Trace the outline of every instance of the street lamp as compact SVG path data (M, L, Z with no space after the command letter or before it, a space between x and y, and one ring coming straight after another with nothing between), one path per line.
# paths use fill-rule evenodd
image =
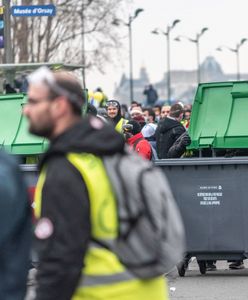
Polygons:
M114 19L112 23L114 25L119 26L121 22L122 23L126 26L128 27L129 45L129 60L130 82L130 101L131 101L135 100L133 98L133 54L132 35L132 22L137 18L140 13L144 11L145 10L141 8L137 8L139 9L136 9L133 15L129 15L128 21L127 23L120 19Z
M82 2L81 16L82 30L82 61L83 67L82 71L83 85L84 90L86 87L85 69L85 61L86 63L85 54L85 5L84 0Z
M83 64L82 72L83 84L83 88L86 89L86 75L85 71L86 67L85 43L86 45L85 40L85 18L86 14L85 12L87 7L92 4L93 0L83 0L82 3L81 10L80 15L81 13L81 23L82 31L81 35L82 43L82 66Z
M10 5L10 1L6 0L3 0L2 3L3 3L4 11L4 63L9 64L7 63L12 63L14 62L13 49L11 39L11 20ZM9 84L10 82L11 86L14 82L14 75L13 71L9 70L6 71L6 77Z
M240 80L240 63L239 54L240 48L247 40L248 39L245 38L241 39L239 43L236 46L236 48L231 48L227 46L221 46L216 49L218 51L223 51L223 49L227 49L236 54L237 71L237 80Z
M162 34L166 36L167 40L167 97L169 101L171 97L171 86L170 61L170 33L172 29L176 26L176 24L180 22L180 21L181 20L177 19L173 21L172 24L167 26L167 30L166 31L162 31L164 30L158 28L154 29L151 33L156 34Z
M200 33L198 33L196 34L196 38L190 38L186 36L178 36L175 40L180 42L182 38L187 39L187 40L196 44L197 63L197 83L199 84L201 80L200 63L200 52L199 41L201 37L208 29L209 28L205 27L201 29Z

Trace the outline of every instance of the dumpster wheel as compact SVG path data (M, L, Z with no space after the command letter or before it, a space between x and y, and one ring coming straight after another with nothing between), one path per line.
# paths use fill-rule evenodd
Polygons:
M181 267L177 267L179 276L182 277L186 276L185 275L186 270L183 264Z
M188 267L188 260L185 259L185 260L178 264L177 267L178 273L180 277L184 277L185 275L185 273Z
M206 274L206 262L204 261L198 261L199 268L200 272L202 275Z

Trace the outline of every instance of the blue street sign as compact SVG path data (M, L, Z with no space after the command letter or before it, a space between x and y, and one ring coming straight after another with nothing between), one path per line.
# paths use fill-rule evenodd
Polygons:
M45 16L55 16L56 14L56 7L53 5L33 5L31 6L12 6L11 9L11 15L17 17L24 17Z
M4 20L4 16L3 13L4 15L3 7L0 7L0 49L3 49L4 47L4 22L3 18Z

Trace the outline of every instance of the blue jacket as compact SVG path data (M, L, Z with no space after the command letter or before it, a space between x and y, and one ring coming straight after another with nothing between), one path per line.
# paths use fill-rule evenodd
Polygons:
M20 169L12 157L8 156L2 152L0 152L0 235L0 300L23 300L26 292L26 286L29 264L31 240L31 222L30 207L28 201L27 191L22 179Z

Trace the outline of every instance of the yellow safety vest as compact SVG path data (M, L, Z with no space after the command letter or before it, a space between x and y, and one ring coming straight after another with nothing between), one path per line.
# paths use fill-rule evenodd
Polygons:
M26 160L25 163L28 164L38 164L39 162L39 158L40 157L36 156L32 155L34 156L26 156Z
M168 295L167 286L165 278L161 276L153 279L145 280L141 280L137 278L122 265L117 256L111 251L106 248L101 246L101 242L111 247L118 235L118 225L116 201L101 158L95 156L91 154L82 153L84 154L68 153L67 158L83 176L89 194L90 204L91 230L92 241L91 241L85 256L84 261L85 266L82 271L82 275L77 288L73 296L72 300L164 300L168 300ZM41 197L46 175L45 167L42 171L37 184L37 191L35 197L35 210L36 216L40 217L42 201ZM94 240L100 241L100 243L94 242Z
M129 120L127 120L123 118L121 118L117 124L116 123L115 130L119 132L119 133L123 133L123 128L122 130L123 125L124 125L129 122L127 121Z

